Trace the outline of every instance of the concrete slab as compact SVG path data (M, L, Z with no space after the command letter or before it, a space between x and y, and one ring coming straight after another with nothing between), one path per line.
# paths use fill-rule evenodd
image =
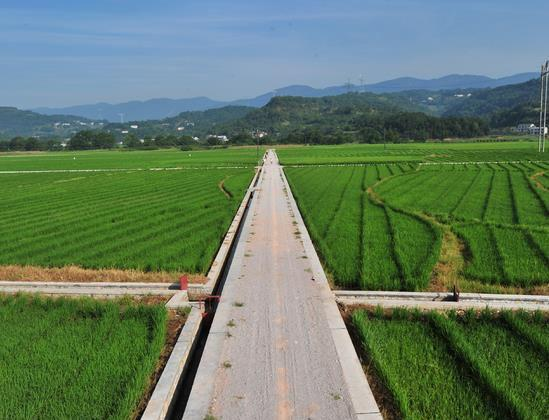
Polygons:
M444 310L457 309L482 309L486 307L498 310L507 309L516 310L521 309L534 311L536 310L549 311L549 296L535 295L517 295L495 294L461 293L459 302L448 300L452 295L448 293L410 292L386 292L364 291L334 291L338 302L347 305L363 305L380 306L388 308L401 307Z
M180 291L176 293L175 293L166 304L167 309L176 309L189 306L189 302L187 294L187 291Z
M294 198L284 172L281 173L287 191L290 204L297 226L301 233L302 240L305 251L312 268L315 281L321 284L323 296L323 307L336 349L338 358L351 399L355 417L367 415L371 418L382 418L381 414L365 375L351 339L340 313L319 258Z

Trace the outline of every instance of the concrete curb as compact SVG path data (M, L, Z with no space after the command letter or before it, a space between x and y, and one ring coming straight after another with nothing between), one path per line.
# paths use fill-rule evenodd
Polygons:
M20 292L35 293L41 293L51 295L57 295L76 296L80 295L89 296L94 296L117 297L127 295L156 295L171 296L178 292L179 285L170 283L116 283L84 282L80 283L76 282L35 282L13 281L0 281L0 292L7 293L16 293Z
M335 291L334 294L338 302L347 305L362 305L379 306L387 308L404 307L427 309L440 309L444 310L457 309L482 309L487 307L492 309L531 310L540 310L549 311L549 296L537 295L517 295L495 294L461 293L458 302L451 300L453 294L447 293L415 292L388 292L366 291Z
M295 219L303 241L304 248L312 268L315 281L322 286L321 294L326 317L328 321L342 370L345 382L348 388L356 418L361 419L383 419L363 370L362 366L340 313L322 266L293 196L283 169L281 173Z
M208 279L206 283L197 285L189 284L188 295L190 300L198 300L202 297L210 295L215 288L221 275L223 268L228 257L233 243L239 228L242 219L258 180L262 172L262 167L259 167L256 172L238 209L225 236L207 275Z
M389 291L357 291L337 290L333 292L336 297L341 298L349 298L354 297L358 298L387 299L410 299L426 301L444 301L453 296L452 293L444 292L403 292L397 291L393 292ZM460 301L496 301L544 303L549 305L549 296L543 295L529 295L507 294L494 294L472 293L459 293Z
M181 379L187 369L191 354L194 348L202 320L202 317L199 309L193 307L179 336L166 365L143 414L142 419L153 420L165 419L169 417L176 392Z
M231 318L231 313L232 303L237 297L230 295L230 288L225 287L223 291L223 296L218 305L207 338L203 355L200 361L200 367L197 372L193 385L192 391L190 395L183 415L183 419L188 420L200 420L205 418L209 411L214 390L214 381L221 362L223 344L226 337L226 325ZM231 269L234 270L239 268L245 253L245 244L239 245L237 242L234 252L233 261ZM247 236L251 226L244 221L241 233L241 237ZM251 198L249 206L248 213L253 215L257 201ZM201 384L200 388L195 384Z

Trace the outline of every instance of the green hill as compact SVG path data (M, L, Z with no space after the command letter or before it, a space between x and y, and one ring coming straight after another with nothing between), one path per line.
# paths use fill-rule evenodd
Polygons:
M13 107L0 107L0 137L5 139L18 136L57 137L66 137L76 132L86 128L95 127L101 127L100 123L95 122L79 117L63 115L58 115L48 116L29 111L20 110Z

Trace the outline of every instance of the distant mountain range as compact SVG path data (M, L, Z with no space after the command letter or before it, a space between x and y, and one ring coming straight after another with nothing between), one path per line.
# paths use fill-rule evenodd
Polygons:
M319 89L304 85L296 85L284 87L253 98L230 101L218 101L205 97L200 97L181 99L173 99L163 98L144 101L133 101L117 104L102 103L74 106L62 108L37 108L32 111L46 115L74 115L93 120L107 120L111 122L130 121L156 120L176 116L182 112L195 111L203 111L232 105L259 108L267 104L275 96L295 96L312 98L339 95L350 92L393 93L418 90L431 91L469 89L494 88L507 85L522 83L539 77L538 73L522 73L511 76L496 79L484 76L470 75L450 75L439 78L427 80L409 77L404 77L363 86L351 85L335 86Z
M326 132L353 132L360 126L379 125L380 120L404 113L420 113L436 117L479 117L493 128L511 127L523 122L536 122L539 111L539 99L540 79L533 79L523 83L503 86L495 88L444 90L437 91L423 90L412 90L388 93L353 92L340 95L317 97L289 96L278 96L273 98L265 105L259 108L233 105L202 111L189 111L170 118L137 122L115 123L108 124L103 128L116 133L131 132L140 138L153 137L159 134L181 135L182 134L201 137L212 134L233 136L237 134L261 131L283 137L297 130L310 129Z

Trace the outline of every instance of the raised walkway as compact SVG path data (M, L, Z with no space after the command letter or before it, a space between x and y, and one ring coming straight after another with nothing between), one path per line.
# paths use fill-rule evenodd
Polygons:
M201 420L210 415L215 418L232 419L328 419L381 418L379 411L315 252L275 154L269 151L263 171L228 272L220 303L211 328L183 418Z

